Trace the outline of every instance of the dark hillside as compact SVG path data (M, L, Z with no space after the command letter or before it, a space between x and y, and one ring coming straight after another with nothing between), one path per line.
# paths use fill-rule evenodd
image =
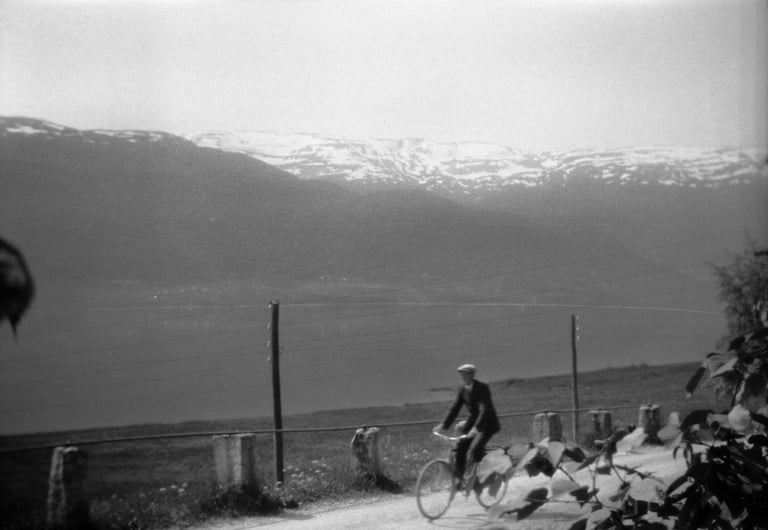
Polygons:
M446 281L520 269L533 270L564 255L579 257L596 252L626 255L625 263L637 263L638 257L611 238L581 233L571 223L562 226L542 225L517 214L476 210L419 190L374 193L362 196L325 181L302 181L245 155L198 147L184 139L160 133L111 133L65 129L42 134L4 133L0 139L0 164L4 175L0 187L0 223L4 233L28 251L39 275L58 283L133 281L158 284L215 281L225 279L255 279L261 283L301 279L316 280L322 276L381 282L421 282L425 277ZM41 123L5 118L5 130L31 123L43 131ZM535 279L525 287L514 286L517 295L533 289L543 280ZM603 273L598 263L591 273Z

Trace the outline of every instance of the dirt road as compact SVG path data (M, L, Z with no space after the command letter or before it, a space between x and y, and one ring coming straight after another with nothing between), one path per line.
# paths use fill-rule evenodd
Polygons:
M280 516L268 517L254 517L223 521L213 521L192 530L243 530L259 528L274 528L278 530L397 529L415 530L423 529L512 528L516 530L566 530L580 515L589 512L589 505L581 509L577 503L552 502L545 505L525 520L518 522L514 516L507 517L501 525L485 526L487 515L473 497L457 496L447 513L440 519L430 522L421 516L416 506L415 497L411 494L381 496L344 505L313 506L288 512ZM616 456L615 462L622 465L637 466L644 472L652 472L667 485L671 480L684 472L685 464L680 456L675 461L670 450L655 447L641 449L638 453ZM531 478L523 474L515 476L510 482L508 491L502 503L508 502L536 487L548 486L550 478L539 476ZM629 494L638 499L654 499L654 489L663 485L656 481L635 479ZM601 499L615 492L616 478L599 476L597 486L606 495L600 495ZM589 474L583 470L573 476L581 484L588 484Z

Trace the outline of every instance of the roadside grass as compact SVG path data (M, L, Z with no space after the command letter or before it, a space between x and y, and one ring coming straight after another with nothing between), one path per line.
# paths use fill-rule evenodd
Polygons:
M97 528L114 530L168 528L196 523L214 517L232 517L287 509L321 500L347 498L381 492L377 485L354 474L350 443L355 426L380 425L379 452L383 475L407 494L413 488L419 469L431 459L448 455L449 447L430 435L432 424L388 428L387 423L429 420L435 423L446 413L448 402L330 411L284 417L285 428L350 426L350 431L295 433L284 433L285 484L274 484L273 435L257 435L257 461L261 476L260 496L226 496L216 488L212 446L210 438L179 438L83 446L88 456L88 484L92 518ZM699 408L725 409L726 404L716 402L712 392L700 391L691 401L684 401L684 386L697 364L614 368L579 374L581 408L625 405L629 408L612 412L614 427L637 423L639 405L652 402L661 406L663 424L669 411L684 412ZM36 529L45 527L45 511L51 450L39 450L0 456L0 528ZM271 419L193 422L174 425L146 425L109 429L0 437L0 448L64 442L75 446L79 440L186 432L269 429ZM570 376L555 376L501 381L492 384L494 399L500 413L565 409L571 408ZM531 441L531 415L502 418L502 429L491 444L506 445ZM584 413L580 417L583 444L589 442L589 417ZM562 414L564 436L571 438L572 415Z

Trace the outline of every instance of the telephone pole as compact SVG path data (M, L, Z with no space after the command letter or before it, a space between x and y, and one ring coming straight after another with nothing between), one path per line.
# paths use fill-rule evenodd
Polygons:
M579 419L578 376L577 361L578 321L578 315L571 315L571 338L572 360L572 403L574 411L573 422L573 442L577 444L579 443Z
M279 342L279 301L274 300L270 303L271 313L271 336L270 340L271 350L272 379L273 395L273 415L275 434L274 432L275 475L275 482L284 482L283 463L283 447L281 397L280 379L279 358L280 351Z

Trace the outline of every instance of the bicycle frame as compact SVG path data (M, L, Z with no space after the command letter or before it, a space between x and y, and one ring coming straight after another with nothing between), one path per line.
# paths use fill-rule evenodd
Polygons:
M433 430L432 434L438 437L451 443L452 447L449 461L453 467L455 464L455 457L456 447L459 441L472 438L473 437L466 434L458 436L452 436L441 433ZM506 449L502 446L489 446L484 449L486 455L490 450L498 448L501 449ZM479 462L474 462L473 467L476 467Z
M433 431L434 435L451 443L452 447L449 459L436 459L426 464L422 469L417 480L416 489L417 504L422 514L430 520L435 519L443 515L450 505L455 495L458 491L455 476L455 463L456 443L471 438L469 435L453 436ZM477 473L478 463L474 462L469 471L469 475L465 487L460 490L466 498L474 491L476 497L479 504L487 509L499 502L507 490L507 482L505 478L498 478L502 482L489 489L484 485L479 485ZM430 484L431 478L423 478L434 476L430 474L438 472L442 465L449 476L449 486L442 490L446 496L444 504L439 502L435 505L428 503L423 505L422 486ZM428 485L426 491L436 492L438 490L430 490ZM485 495L490 491L490 497Z
M451 436L433 430L433 435L450 442L452 446L449 459L450 466L455 470L455 463L456 447L459 441L473 438L466 434L458 436ZM469 470L468 480L466 482L463 492L465 496L469 496L473 489L476 481L478 480L477 473L477 468L480 462L473 462ZM491 448L486 447L485 452L486 455L490 449L495 449L495 447ZM506 448L499 446L500 449L504 449L505 454L507 454ZM465 470L465 477L467 477L467 470Z

